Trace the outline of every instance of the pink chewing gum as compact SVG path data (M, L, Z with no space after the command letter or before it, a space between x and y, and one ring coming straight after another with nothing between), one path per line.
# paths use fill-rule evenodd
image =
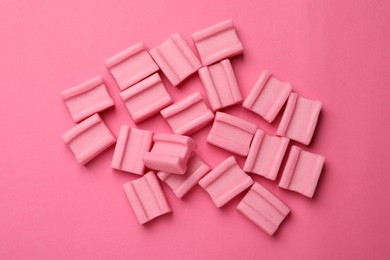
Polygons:
M203 65L207 66L214 63L219 61L242 53L244 49L243 45L238 37L231 18L201 31L192 34L192 38L200 55Z
M147 50L145 45L142 41L123 51L107 60L105 63L110 72L116 81L118 85L120 90L123 90L138 82L159 70L159 68L152 58Z
M198 73L205 89L211 108L215 111L226 107L240 103L242 101L242 97L236 80L232 66L229 60L224 60L219 63L210 66L201 68Z
M65 90L61 92L61 96L65 103L72 117L73 121L78 122L94 114L102 111L114 105L114 103L112 99L108 93L102 77L98 76L82 84L72 88Z
M279 112L286 101L290 94L292 89L292 85L281 81L271 74L269 71L265 70L261 75L258 81L257 81L246 99L243 103L243 107L259 115L264 118L267 122L271 123L275 118Z
M192 74L196 72L201 66L200 62L191 49L181 36L177 33L172 36L172 37L155 48L150 50L151 55L168 79L172 84L172 85L176 86Z
M282 118L277 131L277 135L281 136L285 136L289 137L289 138L307 145L309 144L312 138L318 119L322 104L320 101L316 101L300 97L295 93L291 93L289 98Z
M272 236L278 228L281 223L288 214L289 214L290 210L286 205L264 187L258 183L254 183L254 184L239 204L238 203L237 210L240 212L268 234L268 235Z
M123 187L129 201L138 220L140 224L144 224L149 221L157 217L172 211L167 201L163 191L161 187L157 178L153 172L149 172L142 177L130 182L124 184Z
M262 130L258 129L256 132L250 147L249 153L245 163L244 171L254 173L265 177L272 180L276 179L281 163L286 151L289 142L289 138L272 136L267 134Z
M167 183L167 184L173 191L178 198L182 198L186 194L197 184L202 177L210 171L210 167L204 162L194 153L189 159L187 165L187 169L184 175L176 174L172 174L164 172L158 172L157 175L161 180Z
M279 184L280 187L300 193L308 197L312 198L314 194L325 160L325 157L305 151L296 146L292 146L290 153Z
M257 129L256 125L247 121L231 115L221 112L217 112L215 118L212 128L208 136L206 141L209 143L236 154L243 156L247 155L249 151L251 141Z
M102 152L110 146L115 143L116 139L115 138L110 131L106 126L101 118L98 114L94 114L94 115L86 119L75 126L67 132L62 136L63 140L70 148L74 154L77 161L81 164L85 164Z
M204 177L199 181L199 185L205 189L209 194L217 207L221 207L253 184L253 180L239 167L233 155L225 160L221 163Z
M153 134L151 131L143 130L135 128L131 128L125 125L122 125L119 133L114 153L111 167L115 169L141 175L145 174L145 166L142 159L144 152L149 152L152 146L153 140Z
M156 114L163 108L173 103L169 94L166 90L164 86L158 73L156 73L139 82L131 87L120 93L120 95L125 104L130 115L135 123L137 124Z
M201 95L198 91L192 94L168 107L162 110L161 109L161 113L170 126L172 130L175 134L190 135L201 129L213 120L214 114L207 107Z
M187 136L178 135L172 134L164 134L161 133L153 135L153 139L154 143L152 148L150 152L145 152L143 156L143 160L146 166L147 167L154 170L177 174L184 174L187 168L187 162L193 150L195 150L197 146L195 141L191 138Z

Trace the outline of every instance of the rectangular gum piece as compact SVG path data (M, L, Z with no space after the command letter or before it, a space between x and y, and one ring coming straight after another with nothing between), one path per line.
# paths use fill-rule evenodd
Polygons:
M176 86L188 77L197 71L201 66L200 62L191 49L181 36L177 32L173 36L155 48L150 50L150 54L171 83Z
M256 125L252 123L234 116L221 112L217 112L214 121L212 128L208 136L206 141L209 143L236 154L243 156L247 156L250 146L253 137L257 129Z
M178 198L182 198L186 194L197 184L202 177L210 171L210 167L194 153L189 159L187 165L187 169L184 175L175 174L171 174L164 172L158 172L157 175L161 180L167 183L167 184L173 191Z
M170 126L172 130L175 134L190 135L196 132L204 127L213 120L214 114L207 107L201 95L198 91L192 94L168 107L162 110L161 109L161 113Z
M69 111L72 118L76 123L94 114L102 111L114 105L114 103L112 99L108 93L102 77L101 76L97 76L84 83L69 89L65 90L61 92L61 96L63 100Z
M136 216L140 224L144 224L149 221L157 217L172 211L167 201L164 193L161 187L157 178L153 172L149 172L142 177L130 182L124 184L123 188L127 197Z
M62 136L63 141L68 145L74 154L77 161L81 164L85 164L102 152L110 146L115 143L116 139L115 138L110 131L106 126L101 118L98 114L95 114L81 122L75 126L67 132Z
M286 205L270 192L260 184L256 182L251 188L239 204L236 209L263 230L269 235L272 236L278 228L281 223L288 214L289 214L290 210Z
M282 136L286 136L295 141L308 145L310 142L314 133L317 123L322 104L320 101L316 101L304 98L299 96L295 93L291 93L289 98L284 112L280 123L277 130L277 135Z
M288 98L290 94L292 89L292 85L281 81L270 73L269 71L265 70L261 75L259 79L256 83L243 103L243 107L259 115L264 118L267 122L271 123L275 118Z
M205 89L211 108L215 111L226 107L240 103L242 101L242 97L236 80L232 66L229 60L226 59L220 62L210 66L201 68L198 73Z
M312 199L325 161L325 157L312 153L303 150L296 146L292 146L290 153L279 184L280 187L297 192L306 196Z
M160 110L169 105L172 104L172 99L169 94L166 90L164 86L158 73L156 73L137 83L131 87L120 93L121 98L125 103L127 109L135 124L137 124L158 113Z
M121 91L127 88L152 74L158 71L159 68L150 55L146 48L145 44L143 42L139 42L116 55L108 59L105 63L110 72L116 81Z
M184 174L187 168L187 162L191 154L197 147L196 142L191 138L187 136L171 134L166 134L158 133L153 136L154 143L152 148L150 152L145 152L143 156L143 160L146 167L154 170L177 174Z
M143 175L145 172L145 166L142 159L144 152L149 152L151 148L153 141L153 134L151 131L143 130L122 125L118 136L111 167L115 169L124 171L140 175Z
M282 161L288 146L289 138L273 136L266 134L263 130L259 129L256 132L250 147L249 153L246 160L244 167L244 171L254 173L265 177L271 180L275 180L277 176Z
M227 58L243 53L244 48L237 34L233 24L233 20L229 19L198 32L192 34L192 38L200 55L203 65L206 66Z
M207 191L217 207L222 207L232 199L249 187L253 184L253 180L240 168L235 159L233 155L225 160L221 163L204 177L199 181L199 185Z

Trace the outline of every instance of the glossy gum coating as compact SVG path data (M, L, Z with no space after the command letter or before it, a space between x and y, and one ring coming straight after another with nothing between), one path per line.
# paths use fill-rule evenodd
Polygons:
M124 184L123 188L127 197L140 224L144 224L149 221L157 217L172 211L165 197L165 195L161 187L157 178L153 172L149 172L142 177L130 182Z
M281 81L270 73L270 72L265 69L258 80L243 103L243 107L259 115L264 118L267 122L271 123L275 118L288 98L290 94L292 89L292 85Z
M214 111L233 105L240 103L242 100L242 98L237 82L231 63L228 59L227 59L220 62L210 66L201 68L198 73L204 87L211 107Z
M263 130L259 129L256 132L252 142L250 148L244 167L244 171L254 173L265 177L272 180L276 179L280 166L288 146L289 138L273 136L266 134Z
M167 184L173 191L178 198L182 198L186 194L197 184L202 177L210 171L210 167L201 159L197 155L193 153L193 154L188 161L187 165L187 169L184 175L176 174L171 174L164 172L158 172L157 175L161 180L167 183Z
M112 168L136 174L143 175L145 172L145 166L142 159L143 153L149 151L152 145L153 139L153 134L151 131L143 130L122 125L119 132L111 166Z
M129 48L106 60L105 64L116 81L121 91L129 87L145 78L159 70L159 68L150 55L146 48L145 44L142 42L138 42Z
M192 38L199 53L203 64L205 66L212 64L219 61L242 53L244 49L243 45L238 37L232 21L231 19L221 22L210 27L200 31L192 34Z
M115 143L116 139L115 138L110 131L106 126L101 118L98 114L95 114L81 122L75 126L67 132L62 136L63 140L70 148L74 154L77 161L81 164L85 164L102 152L110 146Z
M112 99L108 93L102 77L98 76L91 79L84 83L69 89L65 90L61 92L61 96L64 102L67 107L74 122L79 122L84 119L94 114L102 111L114 105L114 103Z
M164 86L158 73L156 73L141 81L129 88L120 93L121 98L125 103L127 109L135 124L137 124L158 113L162 109L172 103L172 99L169 94L166 90Z
M187 168L187 162L191 154L197 147L196 142L191 138L187 136L178 135L172 134L164 134L158 133L153 136L154 143L152 148L150 152L145 152L143 156L143 160L146 166L147 167L154 170L177 174L184 174Z
M305 151L300 148L296 146L292 146L290 153L279 184L280 187L297 192L306 196L312 198L314 194L325 160L324 156L319 155Z
M212 121L214 117L214 115L207 107L200 93L196 92L179 101L164 109L160 111L162 115L168 123L175 134L190 135L201 129Z
M245 156L249 153L250 144L255 133L257 129L256 125L252 123L234 116L221 112L217 112L214 121L212 128L206 140L209 143L231 152L237 154L241 156Z
M288 214L289 214L290 210L286 205L270 192L261 185L256 182L251 188L239 204L236 209L249 219L262 229L269 235L272 236L278 228L281 223Z
M240 168L233 155L222 162L199 181L199 185L207 191L217 207L221 207L253 184L253 180Z
M192 74L196 72L201 66L200 62L191 49L181 36L177 32L173 36L155 48L150 50L150 54L171 83L176 86Z
M320 101L316 101L304 98L299 96L295 93L291 93L289 98L284 112L280 123L277 130L277 135L289 137L291 139L302 143L308 145L312 139L317 123L322 104Z

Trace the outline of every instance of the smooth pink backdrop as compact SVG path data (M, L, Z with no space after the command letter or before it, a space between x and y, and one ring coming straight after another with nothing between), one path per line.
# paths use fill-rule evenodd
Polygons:
M0 5L0 121L0 259L389 259L390 221L389 187L390 181L390 119L389 115L390 91L390 1L328 1L322 0L230 1L68 1L27 1L1 0ZM142 39L150 49L177 31L190 43L190 34L227 18L233 18L240 37L245 45L245 54L232 60L238 81L245 98L263 69L267 68L280 78L293 84L295 91L306 97L323 101L323 108L314 140L307 150L326 156L326 164L314 200L278 188L276 183L257 176L252 177L264 185L291 207L292 212L274 237L269 237L234 209L242 195L221 209L217 209L206 192L198 186L182 200L178 200L167 186L163 186L174 212L144 226L138 224L122 189L122 184L138 176L111 170L110 165L113 152L111 148L85 167L78 164L60 137L73 123L59 95L60 91L81 83L97 75L103 75L116 104L115 108L103 113L103 117L116 136L122 123L133 125L118 95L118 88L104 66L104 60ZM209 126L193 136L199 143L198 153L213 167L230 154L204 143ZM198 77L194 75L177 89L164 80L175 101L196 90L204 92ZM224 110L254 122L270 133L275 133L280 117L270 126L256 115L236 107ZM139 127L167 133L170 129L160 116L156 116Z

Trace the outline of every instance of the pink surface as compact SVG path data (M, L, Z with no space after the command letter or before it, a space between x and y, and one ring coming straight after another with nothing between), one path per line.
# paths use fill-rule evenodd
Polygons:
M153 142L153 132L146 130L139 129L134 127L129 127L125 125L122 125L119 131L117 142L115 148L111 165L112 168L136 174L143 175L145 172L145 166L142 157L145 152L149 152L152 146Z
M390 150L389 86L390 52L390 2L357 0L335 1L284 0L266 1L147 1L27 1L1 0L0 5L0 79L0 109L2 123L0 129L0 259L7 259L238 259L389 259L390 220L390 161L388 157ZM122 188L123 184L140 177L110 169L114 145L85 166L79 165L60 136L74 125L59 94L63 90L81 83L97 75L102 75L116 106L101 113L105 122L116 137L122 124L134 126L119 95L119 89L104 64L105 59L142 40L151 49L178 31L194 51L191 34L232 17L240 38L245 47L245 54L231 59L243 98L247 97L260 72L267 68L282 80L293 84L295 92L305 97L321 101L323 105L313 140L308 147L292 142L307 151L325 156L326 160L313 200L279 187L277 183L253 174L249 174L289 206L291 211L274 236L270 237L239 213L236 208L244 192L220 209L216 208L205 191L197 185L180 201L166 184L161 185L173 211L143 226L138 224ZM231 154L204 142L210 129L210 125L192 136L199 144L197 151L212 169ZM176 89L162 76L163 82L175 102L195 91L205 94L198 77L194 75ZM271 125L255 114L237 106L225 110L255 124L274 136L280 119L280 113ZM171 128L159 114L139 124L141 128L169 133ZM243 167L245 159L237 156L238 164Z
M196 92L180 100L174 104L162 110L161 113L164 118L168 123L175 134L190 135L198 131L204 127L212 121L214 117L214 115L210 109L206 105L203 99L201 94L198 92Z

